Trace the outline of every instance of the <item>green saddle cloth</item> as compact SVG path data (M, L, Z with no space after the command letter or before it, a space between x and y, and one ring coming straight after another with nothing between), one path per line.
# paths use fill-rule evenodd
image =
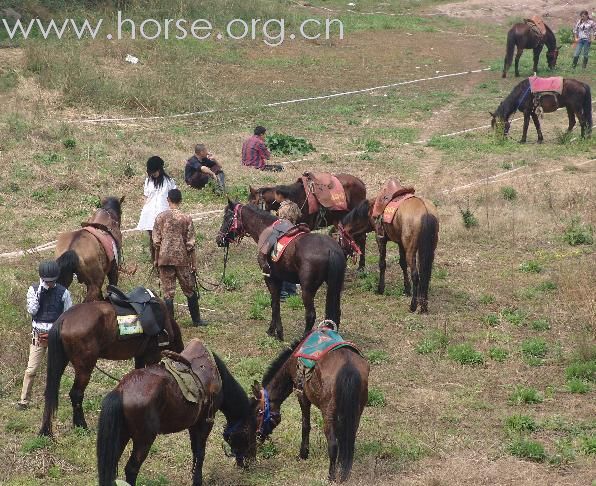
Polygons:
M349 347L359 352L354 344L343 340L342 336L338 332L328 328L320 328L311 332L297 349L294 354L306 368L314 368L316 362L322 358L326 353L341 347Z
M172 375L178 384L185 399L193 403L198 403L203 401L205 397L205 389L198 376L188 367L184 364L166 357L162 357L162 362L167 371Z

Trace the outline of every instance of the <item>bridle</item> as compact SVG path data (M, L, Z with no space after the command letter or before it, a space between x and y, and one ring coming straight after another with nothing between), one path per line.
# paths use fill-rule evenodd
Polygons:
M345 229L341 223L338 226L338 242L345 251L347 255L353 257L355 260L357 255L359 256L362 255L362 252L358 245L349 233Z
M238 203L234 207L233 219L228 229L225 233L220 231L219 235L226 246L233 242L239 243L246 234L246 232L242 224L241 215L242 217L242 204Z
M273 418L281 416L279 412L275 412L271 411L271 407L269 395L265 388L261 388L261 396L259 402L257 425L257 433L259 437L264 438L271 434L273 430Z
M223 437L228 445L232 435L236 434L243 427L243 423L242 419L232 423L228 423L225 427L223 433ZM242 462L245 458L245 455L234 448L230 445L230 454L226 449L224 443L223 448L224 454L228 457L233 457Z

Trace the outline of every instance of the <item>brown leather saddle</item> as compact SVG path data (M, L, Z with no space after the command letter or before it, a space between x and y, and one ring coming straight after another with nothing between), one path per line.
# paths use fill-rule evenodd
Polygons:
M541 42L546 33L547 29L545 24L543 20L540 16L536 15L528 19L524 19L524 21L538 37Z
M398 179L392 178L386 181L375 201L373 208L372 218L377 218L382 215L387 205L394 199L405 194L414 194L415 191L414 187L408 186L402 186Z
M309 206L309 215L316 211L319 205L334 210L347 210L347 203L345 191L337 177L329 173L324 173L305 172L299 180L303 185L306 193Z
M85 222L81 222L81 226L84 228L90 226L105 231L111 235L115 242L118 250L120 250L122 246L122 233L119 224L110 214L107 210L100 208Z
M273 249L280 238L284 236L293 236L300 233L310 232L310 228L306 224L302 223L295 225L288 220L280 219L275 222L275 223L264 230L259 238L258 246L259 248L259 252L268 255Z

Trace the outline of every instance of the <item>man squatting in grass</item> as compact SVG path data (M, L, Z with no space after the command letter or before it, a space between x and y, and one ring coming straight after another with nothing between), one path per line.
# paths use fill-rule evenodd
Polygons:
M33 382L37 371L45 355L48 343L48 334L54 323L62 313L72 307L72 300L69 291L61 285L56 283L60 272L58 264L54 261L44 261L39 264L39 282L30 286L27 292L27 311L32 317L32 338L30 346L28 364L24 376L21 395L17 407L22 410L26 409L30 404Z
M573 30L576 46L573 59L573 69L577 66L580 56L583 50L583 65L584 70L587 66L588 58L592 40L596 34L596 22L589 18L588 10L583 10L580 15L580 19L577 22Z
M204 144L197 144L194 150L195 154L186 161L184 176L185 182L192 187L198 189L202 189L212 178L216 181L219 192L225 192L225 174L218 160L209 152Z
M152 236L155 249L155 256L154 265L158 268L161 285L163 289L165 303L173 319L174 315L174 299L177 279L187 299L189 311L194 326L203 326L208 324L201 319L199 305L199 296L196 289L196 278L195 231L192 218L180 211L182 195L179 189L172 189L168 192L167 199L169 209L159 214L155 221Z
M261 126L257 126L254 130L254 135L249 138L243 143L242 150L242 165L255 168L260 170L273 171L283 171L283 166L279 165L266 164L266 162L270 157L270 153L265 143L265 137L266 129Z
M289 199L289 191L285 189L279 188L275 192L275 199L279 204L279 208L277 214L280 219L286 219L295 225L302 214L298 205ZM297 294L296 288L296 284L285 281L282 284L281 294L280 296L283 301L288 297Z

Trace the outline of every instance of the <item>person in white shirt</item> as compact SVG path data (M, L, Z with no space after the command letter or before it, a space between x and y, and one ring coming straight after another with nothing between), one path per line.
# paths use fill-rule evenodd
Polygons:
M159 214L169 209L167 198L168 192L172 189L177 188L176 183L164 170L164 161L158 156L151 156L147 162L147 176L145 180L144 189L145 202L140 217L137 227L138 230L147 231L149 235L151 256L151 261L154 262L155 258L155 249L152 240L152 233L155 221Z
M58 264L54 261L43 261L39 266L39 283L30 286L27 293L27 311L32 317L32 335L28 363L24 376L21 395L17 407L22 410L26 409L30 404L32 387L35 376L46 352L48 340L48 333L60 315L72 306L72 300L68 289L56 283L60 272Z
M576 46L573 59L573 68L575 69L579 60L579 58L583 50L583 65L584 70L587 66L588 58L592 40L596 34L596 23L590 18L587 10L583 10L580 15L580 18L577 22L573 30Z

